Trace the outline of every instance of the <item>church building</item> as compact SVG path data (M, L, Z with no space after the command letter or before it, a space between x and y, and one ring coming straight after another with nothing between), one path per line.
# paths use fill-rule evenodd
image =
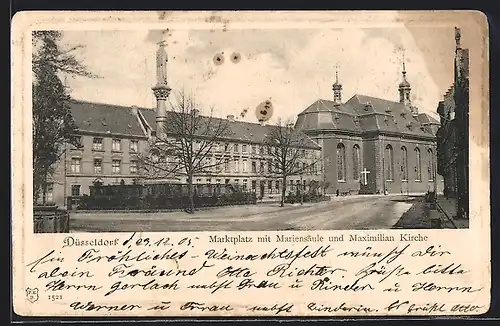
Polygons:
M338 78L338 71L333 86L333 100L318 99L299 114L295 126L315 140L322 149L323 171L323 181L329 186L327 191L331 193L350 194L374 194L379 193L400 194L420 193L442 189L442 181L436 181L436 132L441 123L425 113L419 113L417 108L411 103L411 88L403 61L402 80L398 86L399 102L360 94L356 94L346 101L342 101L342 86Z

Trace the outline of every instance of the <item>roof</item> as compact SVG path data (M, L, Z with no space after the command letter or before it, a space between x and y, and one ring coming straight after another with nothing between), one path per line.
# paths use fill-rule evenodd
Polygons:
M434 133L431 129L424 125L418 116L414 116L410 108L401 103L360 94L356 94L343 104L338 105L332 101L321 99L317 100L300 113L297 122L297 127L304 131L329 130L344 131L362 134L368 132L386 132L401 133L410 136L429 137L433 137ZM438 123L437 121L425 114L421 118Z
M433 117L426 113L420 113L418 116L419 121L423 124L438 124L439 126L440 122L439 121L433 118Z
M302 130L335 129L339 129L348 130L356 132L361 132L362 130L359 125L357 115L353 108L350 104L346 103L340 105L333 101L320 99L313 103L298 115L296 126Z
M71 113L79 131L93 132L98 133L105 133L113 135L123 135L133 137L147 137L147 129L154 131L156 126L156 111L151 109L107 104L90 102L78 100L71 100L68 102ZM227 138L243 142L254 143L265 143L267 135L271 132L271 128L275 128L276 126L238 121L229 121L224 119L230 126L230 134ZM302 138L300 142L304 147L316 149L321 149L310 137L300 131L297 135ZM167 122L169 115L174 114L173 112L167 112ZM218 118L213 119L222 120Z
M230 130L227 140L237 140L242 142L264 144L268 135L271 133L271 128L276 128L276 126L270 125L262 125L257 123L253 123L240 121L231 121L224 119L212 118L218 120L223 120L228 123ZM148 125L155 131L156 112L148 109L139 109L140 112L144 117ZM320 149L319 145L308 136L306 134L299 131L298 135L302 138L299 142L305 147L315 149ZM169 120L169 116L176 113L167 110L167 121ZM174 130L170 130L172 133Z
M129 107L114 105L99 103L95 103L77 100L70 100L68 103L73 118L80 132L81 131L115 134L138 137L145 136L144 132L137 117L133 111L133 107Z

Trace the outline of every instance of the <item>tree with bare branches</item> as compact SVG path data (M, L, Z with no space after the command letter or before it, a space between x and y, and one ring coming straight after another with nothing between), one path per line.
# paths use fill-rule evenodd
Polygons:
M280 206L283 207L286 193L287 180L290 176L301 175L317 168L319 160L314 154L308 154L307 148L311 150L312 142L305 134L294 128L293 121L279 119L275 126L270 126L270 131L266 137L265 144L268 153L274 163L274 173L282 182L281 197Z
M231 133L230 125L227 120L214 117L212 108L208 115L201 115L193 96L180 91L175 102L169 101L169 109L167 113L167 121L164 132L156 130L156 136L151 140L148 154L138 156L138 163L141 175L145 178L159 180L186 177L190 206L187 211L190 213L194 212L194 195L193 180L194 176L214 173L215 169L224 163L230 151L226 148L222 151L220 148L224 139L230 137Z
M66 143L69 142L76 146L80 145L72 141L72 136L76 130L76 126L70 112L67 102L70 98L65 86L62 82L60 76L62 74L83 76L93 78L97 77L88 71L86 67L75 58L72 52L82 46L78 45L64 50L59 44L63 33L56 31L35 31L32 35L33 48L32 63L33 80L32 84L33 136L33 200L35 204L41 195L43 204L46 202L47 180L54 172L55 164L64 152Z

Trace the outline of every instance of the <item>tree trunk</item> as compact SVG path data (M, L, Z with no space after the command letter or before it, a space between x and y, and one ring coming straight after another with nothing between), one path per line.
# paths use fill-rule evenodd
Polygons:
M282 191L280 203L280 207L284 207L284 204L286 192L286 178L285 175L282 179Z
M45 182L43 183L42 194L42 204L44 205L46 203L47 187L47 183Z
M188 175L188 189L189 203L189 207L188 211L189 213L193 213L194 211L194 198L193 183L193 179L192 175Z

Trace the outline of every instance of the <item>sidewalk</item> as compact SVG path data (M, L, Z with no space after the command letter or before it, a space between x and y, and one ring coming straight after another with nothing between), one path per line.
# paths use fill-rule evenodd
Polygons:
M468 228L468 220L457 220L452 217L456 215L453 200L445 200L444 197L438 196L438 202L450 219L449 219L437 209L431 209L430 203L426 203L423 196L416 196L412 198L408 198L407 202L413 204L411 208L401 216L400 220L392 228L419 229L431 229L436 228L433 224L433 220L441 220L441 228Z

